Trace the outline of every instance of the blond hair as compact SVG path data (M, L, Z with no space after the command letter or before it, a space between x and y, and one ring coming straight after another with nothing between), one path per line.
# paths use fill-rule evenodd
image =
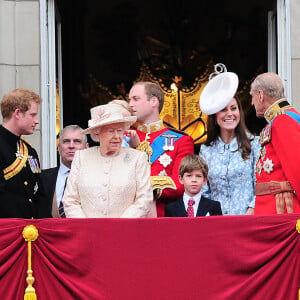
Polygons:
M41 100L40 96L33 92L33 91L25 89L20 89L20 88L11 91L4 95L1 102L1 112L3 119L9 119L15 110L18 109L23 113L29 110L31 106L31 102L36 102L34 103L40 104L42 100Z

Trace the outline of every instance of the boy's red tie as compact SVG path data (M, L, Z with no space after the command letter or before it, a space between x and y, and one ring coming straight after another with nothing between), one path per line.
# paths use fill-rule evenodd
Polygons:
M191 198L188 202L188 204L187 213L188 217L194 217L194 210L193 206L195 203L196 202L192 199Z

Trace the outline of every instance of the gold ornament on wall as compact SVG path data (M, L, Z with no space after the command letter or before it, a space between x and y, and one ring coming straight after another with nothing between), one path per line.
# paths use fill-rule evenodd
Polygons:
M149 81L154 82L160 86L164 93L164 105L160 115L165 125L172 128L183 131L188 134L193 138L195 144L199 144L205 142L206 138L206 128L207 116L201 112L199 105L199 98L202 91L209 79L211 67L207 67L206 71L199 77L196 77L192 87L188 88L182 88L182 77L175 76L170 88L166 87L162 80L154 76L146 65L144 63L141 68L140 75L136 81Z

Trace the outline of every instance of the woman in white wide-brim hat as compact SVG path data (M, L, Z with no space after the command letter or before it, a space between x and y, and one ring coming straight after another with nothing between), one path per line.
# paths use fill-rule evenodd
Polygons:
M207 197L220 202L223 215L235 215L254 214L255 198L255 166L260 146L258 142L258 137L253 136L247 129L245 124L243 111L239 101L235 96L238 85L238 78L236 74L230 72L226 72L214 77L205 88L200 98L200 107L203 112L208 114L207 127L207 141L201 146L199 155L205 159L209 167L208 178L208 183L203 189L203 193Z
M124 133L136 120L136 116L129 116L127 112L119 105L112 103L98 106L91 109L91 119L88 124L89 127L82 132L85 134L90 134L93 139L100 142L100 146L95 146L88 149L77 151L74 158L63 199L64 209L67 217L74 218L104 218L109 217L116 218L120 217L129 218L146 217L148 214L153 204L153 195L150 177L150 168L147 159L146 154L134 149L121 147Z

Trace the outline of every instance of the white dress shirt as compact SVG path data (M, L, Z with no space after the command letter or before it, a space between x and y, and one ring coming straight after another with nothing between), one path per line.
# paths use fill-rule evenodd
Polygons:
M57 177L56 186L56 194L57 206L59 207L64 191L66 180L69 174L70 170L70 169L63 164L61 162L59 169Z
M201 198L201 190L199 193L192 197L188 195L184 192L183 196L183 200L185 208L186 212L187 211L188 205L188 201L192 199L196 202L195 203L193 206L194 212L194 217L196 216L198 208Z

